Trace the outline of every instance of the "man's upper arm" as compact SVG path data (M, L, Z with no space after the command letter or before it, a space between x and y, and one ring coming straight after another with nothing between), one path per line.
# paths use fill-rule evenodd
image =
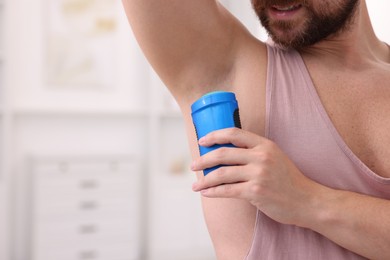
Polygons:
M216 254L218 259L225 260L229 260L244 259L249 251L251 247L256 218L256 208L248 202L243 200L225 199L214 199L202 198L202 202L207 226L211 237Z
M189 87L193 84L199 85L199 78L206 82L222 77L231 70L234 62L235 42L237 31L245 31L227 10L215 0L123 0L127 16L135 36L150 63L171 91L184 86Z

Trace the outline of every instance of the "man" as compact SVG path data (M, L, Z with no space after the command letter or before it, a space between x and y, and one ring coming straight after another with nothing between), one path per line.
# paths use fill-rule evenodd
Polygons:
M123 0L132 29L147 58L168 87L180 106L185 119L193 158L192 169L198 172L198 179L192 190L201 191L205 217L218 259L371 259L390 259L390 148L390 47L376 38L370 22L365 0L252 0L253 6L262 23L268 31L274 43L266 44L257 40L216 0ZM243 129L230 129L213 132L199 141L199 145L208 146L218 143L232 143L238 148L222 148L199 158L196 140L190 116L190 105L204 93L216 90L234 91L238 99ZM218 164L231 165L217 169L204 178L200 172L204 169Z

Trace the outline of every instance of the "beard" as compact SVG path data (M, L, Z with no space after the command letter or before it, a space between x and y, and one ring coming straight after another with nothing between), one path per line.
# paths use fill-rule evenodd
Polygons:
M329 0L321 0L323 6L317 11L313 7L308 4L309 0L302 0L301 6L307 10L306 15L306 19L298 23L297 21L279 20L274 20L270 19L268 11L274 5L291 5L292 0L252 0L252 5L261 23L267 31L269 35L276 44L286 48L290 48L301 49L308 46L313 45L322 40L326 39L330 36L335 35L348 29L355 15L359 1L360 0L345 0L341 3L331 5L330 3L323 3Z

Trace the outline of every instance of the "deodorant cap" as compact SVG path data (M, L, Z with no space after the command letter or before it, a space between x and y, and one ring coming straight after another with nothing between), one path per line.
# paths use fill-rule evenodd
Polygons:
M233 101L236 102L235 94L231 92L219 91L215 91L206 94L199 99L191 105L192 114L193 113L200 109L203 109L209 105L224 102L229 102Z

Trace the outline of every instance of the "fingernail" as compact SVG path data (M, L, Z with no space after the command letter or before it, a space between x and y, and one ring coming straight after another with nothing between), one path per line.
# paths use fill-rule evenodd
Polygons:
M198 184L196 183L198 182L196 182L192 184L192 189L193 191L197 191Z
M208 189L203 189L205 190L201 190L200 193L203 195L207 195L208 191Z
M203 137L201 138L200 138L198 142L200 144L198 145L203 145L205 142L205 138Z

